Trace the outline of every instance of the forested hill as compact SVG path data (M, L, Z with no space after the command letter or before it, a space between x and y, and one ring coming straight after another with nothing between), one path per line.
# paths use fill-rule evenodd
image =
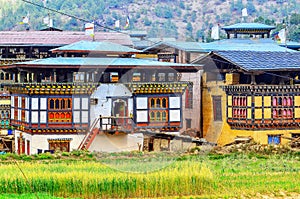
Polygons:
M98 23L110 28L115 28L115 24L116 20L120 20L120 29L123 30L125 26L127 16L131 25L127 29L134 30L146 30L149 37L175 37L180 40L193 41L202 38L209 40L210 31L211 27L217 24L221 26L230 25L239 22L258 22L276 26L278 30L284 27L283 21L288 29L288 39L295 41L300 41L300 0L250 0L246 1L240 0L214 0L210 1L202 0L187 0L183 1L179 0L27 0L43 6L45 6L79 18L90 20L96 20ZM24 29L37 30L42 29L45 25L42 20L49 14L54 21L54 27L66 30L83 30L84 23L78 19L56 13L37 6L26 3L21 0L0 0L0 30L26 30ZM20 24L24 16L29 16L29 24ZM248 17L242 18L242 9L247 7ZM101 28L97 28L103 31L107 31L107 29ZM221 37L226 35L221 31Z

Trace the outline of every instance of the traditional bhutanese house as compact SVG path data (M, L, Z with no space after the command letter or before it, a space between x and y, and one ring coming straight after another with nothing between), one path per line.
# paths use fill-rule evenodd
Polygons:
M234 38L236 38L241 34L250 35L254 37L258 36L262 38L266 38L264 37L270 38L270 31L276 28L273 26L268 25L259 23L238 23L236 24L235 24L223 27L221 28L226 32L228 40L229 38L230 40L232 34Z
M11 124L16 127L15 134L17 151L29 154L35 153L39 150L56 150L69 151L73 149L88 149L92 151L104 151L108 152L140 149L143 144L143 135L130 133L149 129L153 130L157 129L161 132L178 132L182 125L182 106L181 102L182 94L189 83L185 81L179 81L177 73L189 72L193 73L199 71L199 65L168 63L132 58L128 58L128 54L139 53L137 50L114 44L103 42L88 42L84 41L55 49L51 52L70 57L60 57L43 59L20 63L6 69L12 72L18 73L18 83L10 84L8 89L11 93ZM24 81L26 77L30 77L30 83ZM81 53L86 57L74 57Z
M57 55L48 50L56 48L72 43L83 40L87 40L92 39L83 32L66 31L62 32L52 31L51 27L48 32L47 30L40 31L0 31L0 80L1 84L0 89L3 89L2 83L9 83L16 82L21 77L15 76L23 72L17 73L8 73L2 70L3 67L19 62L29 61L37 59L52 57ZM95 32L95 41L108 41L127 46L133 46L129 36L124 34L115 32L111 33L103 32ZM31 76L27 76L21 81L27 82L31 82ZM50 81L44 78L42 81ZM9 96L5 95L5 98L9 98ZM7 120L0 121L6 123ZM11 105L4 104L6 107ZM7 131L7 128L2 130Z
M187 133L191 132L196 133L196 137L201 137L201 120L200 116L201 110L201 77L202 71L198 71L197 73L187 74L189 73L183 73L179 76L181 80L190 82L188 88L182 98L184 120L183 123L183 128L181 129L181 133ZM147 53L148 56L157 55L157 60L162 62L183 63L189 63L195 59L207 54L207 52L201 47L201 43L195 42L168 41L167 41L163 42L160 42L149 47L143 50L144 53ZM145 56L143 55L137 55L140 56Z
M299 136L300 132L299 122L300 120L300 89L298 80L300 73L300 52L285 49L281 51L216 51L194 62L204 64L204 72L202 78L202 109L203 127L202 125L203 136L209 141L224 145L233 142L240 137L251 137L256 141L263 144L275 144L284 143L288 140L281 139L282 136L289 137Z
M52 57L57 56L49 50L56 48L76 42L83 40L87 40L92 39L87 34L86 36L84 32L66 31L61 32L57 31L0 31L0 68L1 70L1 66L10 65L14 63L34 60L37 59ZM95 41L107 41L130 47L134 45L133 44L129 36L121 33L114 32L110 33L104 32L95 32ZM0 70L0 80L5 82L13 80L17 78Z

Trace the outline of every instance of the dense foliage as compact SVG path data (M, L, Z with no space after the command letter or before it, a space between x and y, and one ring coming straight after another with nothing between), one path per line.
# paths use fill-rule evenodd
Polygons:
M228 1L222 0L207 1L201 0L195 1L189 0L185 1L173 0L123 0L121 1L115 0L30 0L40 5L48 7L78 18L74 18L66 16L26 3L21 0L0 0L1 5L0 14L0 30L26 30L24 29L38 30L44 28L43 19L49 14L54 20L54 26L64 30L83 30L84 24L79 18L97 22L103 26L111 28L115 28L115 21L120 19L120 30L124 29L127 16L131 17L129 29L147 30L150 37L175 37L181 40L190 40L209 39L209 32L212 26L218 23L222 26L244 21L249 22L259 22L277 26L277 30L282 26L283 22L287 25L288 30L288 38L294 41L300 41L300 4L295 0L273 0L269 1L263 0L252 0L245 3L241 0L232 0ZM248 17L242 20L241 10L246 7L248 11ZM24 24L20 25L20 23L25 16L29 16L29 24ZM99 28L102 32L108 29Z

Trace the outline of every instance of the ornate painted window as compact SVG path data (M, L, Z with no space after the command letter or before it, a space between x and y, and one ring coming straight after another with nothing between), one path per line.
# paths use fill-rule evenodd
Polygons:
M168 97L150 97L152 98L148 98L149 103L149 107L152 108L167 108L168 106Z
M187 108L191 108L189 109L193 108L193 86L191 83L186 90L185 103L185 107Z
M72 98L49 98L48 101L49 110L67 110L65 109L70 110L72 107Z
M293 118L293 113L294 111L293 106L294 102L293 101L293 97L291 96L273 96L272 99L272 115L274 119L279 118Z
M69 152L70 150L70 143L72 139L68 139L69 138L65 139L50 139L48 140L49 144L49 149L52 151L62 151Z
M164 122L168 120L168 109L167 111L168 105L168 97L150 97L149 99L148 97L149 109L149 116L150 122Z
M72 106L72 98L49 98L48 101L49 112L48 113L48 118L49 122L60 123L70 123L72 120L72 110L71 112Z
M233 118L247 118L247 97L245 96L234 96L233 99L232 103L233 107L232 110L232 114Z

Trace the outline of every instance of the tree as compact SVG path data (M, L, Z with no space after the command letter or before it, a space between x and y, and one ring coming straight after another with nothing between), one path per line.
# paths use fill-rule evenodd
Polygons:
M297 25L299 25L300 23L300 14L293 13L290 17L290 24Z
M195 22L197 18L196 12L194 12L196 11L192 12L191 19L192 22Z
M143 20L145 26L150 26L152 22L150 21L148 17L145 17Z

